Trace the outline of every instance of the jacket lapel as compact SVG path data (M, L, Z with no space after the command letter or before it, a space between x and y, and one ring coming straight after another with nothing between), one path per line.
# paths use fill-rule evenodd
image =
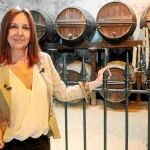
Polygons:
M46 71L48 69L45 67L47 67L43 61L43 58L41 58L41 61L38 65L39 72L41 72L41 74L47 86L48 91L49 103L50 106L49 109L50 107L49 112L49 119L48 123L50 128L50 130L48 134L49 137L52 136L55 138L60 138L60 132L58 127L57 122L53 108L52 99L53 101L52 94L52 90L50 86L51 86L51 82L49 82L50 78L49 80L50 73L48 77L48 74Z
M9 71L7 67L8 66L0 66L0 89L10 109L11 107L11 93L9 87Z
M48 95L50 101L51 99L51 93L50 84L48 82L48 76L46 74L48 73L45 72L46 68L44 65L44 63L42 63L42 60L39 64L38 62L38 66L37 64L40 74L41 72L41 75L43 78L48 90ZM51 108L51 103L49 100L49 104Z

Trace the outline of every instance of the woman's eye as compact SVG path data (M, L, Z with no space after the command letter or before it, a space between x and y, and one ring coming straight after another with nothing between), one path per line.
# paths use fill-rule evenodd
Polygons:
M19 28L23 30L30 30L30 27L28 26L24 26L20 27L16 25L12 25L11 24L10 29L19 29Z
M24 26L23 29L28 30L30 30L30 27L26 26Z
M12 25L11 24L10 29L16 29L18 27L14 25Z

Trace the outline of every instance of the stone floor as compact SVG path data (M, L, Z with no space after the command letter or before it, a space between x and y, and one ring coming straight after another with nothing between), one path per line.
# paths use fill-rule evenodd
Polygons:
M137 108L133 108L129 109L129 142L128 140L129 146L129 150L146 150L147 148L147 127L148 121L147 123L148 112L146 106L144 109L144 107L141 109ZM104 111L101 99L96 106L88 105L87 106L86 112L87 112L86 116L87 120L87 150L102 150L104 149L103 132L104 127L103 126L104 119L103 117ZM118 109L108 108L107 115L107 150L124 150L125 148L125 113L124 109ZM83 112L82 105L80 102L79 104L73 105L69 105L68 108L68 140L69 138L68 145L68 150L84 150L83 141ZM51 149L54 150L65 150L65 140L64 115L64 107L62 103L56 101L55 106L55 110L59 125L61 133L61 139L52 139L51 137Z

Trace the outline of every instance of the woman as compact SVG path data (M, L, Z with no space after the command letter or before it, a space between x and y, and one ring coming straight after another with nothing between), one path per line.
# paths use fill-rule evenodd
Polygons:
M36 35L36 30L34 22L32 17L30 13L27 9L22 9L17 7L9 10L5 15L1 23L0 42L0 149L9 150L18 150L22 149L29 150L33 149L40 150L48 150L49 148L48 138L46 135L52 136L55 138L59 138L60 136L55 116L53 109L53 102L52 98L53 94L57 99L64 101L70 101L85 97L88 100L90 92L91 91L102 84L103 74L107 67L101 69L98 73L97 79L94 81L86 83L81 83L78 85L66 88L65 84L61 80L57 72L54 67L51 59L49 55L40 51Z

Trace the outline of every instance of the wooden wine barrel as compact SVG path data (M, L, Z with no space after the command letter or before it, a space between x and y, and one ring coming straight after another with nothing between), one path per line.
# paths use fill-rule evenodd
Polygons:
M124 82L125 78L125 62L121 61L113 61L108 63L108 66L112 75L109 81L116 83L123 82ZM116 104L124 101L125 99L125 93L121 92L108 92L107 99L110 102ZM124 89L125 87L125 85L123 84L117 84L113 85L108 85L108 88L111 89ZM130 80L134 82L135 80L135 75L132 67L130 65L129 67L130 75L131 79ZM100 93L103 98L104 94L103 91L102 93L101 91ZM130 88L132 88L132 85L130 85Z
M78 61L75 61L67 65L68 76L68 80L71 81L80 81L81 79L81 73L80 75L81 70L82 62ZM85 66L87 74L86 80L87 78L88 82L91 78L91 65L85 63Z
M75 7L68 7L70 8L66 8L61 11L60 12L57 16L56 19L56 30L58 34L59 34L62 39L63 43L67 45L72 44L77 44L82 42L86 40L90 40L93 36L94 35L96 30L96 26L94 18L90 15L90 13L83 9Z
M52 15L49 14L44 11L38 9L36 10L30 10L31 13L35 22L36 26L38 39L41 41L54 42L58 41L59 39L59 37L56 31L55 22L55 21Z
M96 22L98 30L100 34L105 40L112 41L119 40L123 40L129 37L134 31L136 27L137 19L136 21L136 16L132 9L128 6L125 4L121 2L118 2L114 1L116 2L111 2L104 5L99 11L97 15Z
M150 4L149 7L148 5L144 11L143 11L140 21L140 27L142 28L143 27L147 27L150 31Z

